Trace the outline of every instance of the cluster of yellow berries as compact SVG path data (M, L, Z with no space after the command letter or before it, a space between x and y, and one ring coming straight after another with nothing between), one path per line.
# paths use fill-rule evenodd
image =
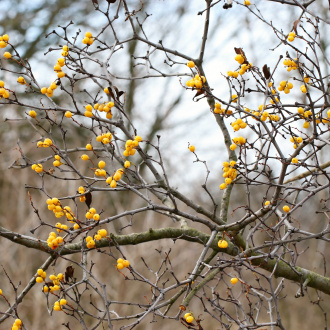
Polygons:
M62 208L60 201L56 198L55 197L51 199L47 199L46 202L48 206L48 209L54 212L56 218L60 218L65 215L68 220L72 223L74 223L74 215L71 210L72 209L68 206L66 206Z
M93 109L92 105L88 104L85 106L85 108L86 110L84 114L86 117L90 118L94 116L92 112Z
M2 97L6 99L9 98L10 95L8 91L4 88L5 84L4 81L0 81L0 100Z
M136 148L140 145L138 144L142 141L142 137L140 136L135 136L134 140L129 139L129 140L126 141L125 146L125 150L123 153L123 154L125 157L132 156L135 154L136 150Z
M54 71L57 73L57 77L59 78L63 78L65 75L65 74L62 70L62 68L65 64L65 59L63 58L58 58L57 63L54 67Z
M43 172L43 165L41 164L34 164L31 166L32 170L33 170L37 173L39 173Z
M62 224L59 222L58 221L55 225L56 229L57 227L57 232L59 233L63 231L63 230L67 230L68 228L68 226L64 224Z
M230 78L231 77L237 78L239 75L240 74L236 71L228 71L227 74Z
M284 91L285 94L289 94L291 89L293 88L293 84L290 82L285 81L281 81L278 88L279 91Z
M85 188L82 186L81 185L78 189L79 194L84 194L85 192ZM85 202L86 200L86 196L84 195L79 197L80 201L81 202Z
M47 138L42 142L43 141L38 141L37 143L37 147L44 147L46 148L52 146L53 144L52 140L48 138Z
M222 190L228 187L226 186L230 184L231 184L233 180L237 177L237 170L233 167L237 164L236 163L235 161L231 161L230 163L226 162L223 163L223 176L225 179L225 183L220 184L220 189Z
M218 246L219 248L223 248L224 249L228 247L228 242L225 240L219 240L218 242Z
M109 132L105 133L103 133L100 135L96 137L96 141L99 142L101 142L103 144L109 144L111 142L112 138L112 134Z
M293 148L295 149L300 145L298 144L302 143L303 139L300 137L291 137L290 140L290 142L294 143Z
M238 74L243 75L245 74L247 70L251 69L253 66L253 64L251 63L247 64L243 62L246 62L246 58L242 55L241 54L237 54L235 57L235 60L241 65L240 69L237 75L237 71L232 72L230 71L227 72L228 76L231 76L231 72L233 77L237 78Z
M113 176L111 176L106 179L106 183L110 185L111 188L116 188L117 184L117 180L118 182L121 178L124 172L125 171L121 168L115 172Z
M97 240L101 240L101 239L106 237L107 235L107 231L105 229L102 229L98 230L97 234L94 235L94 239Z
M186 313L184 316L185 319L187 323L192 323L194 320L194 318L191 313Z
M297 58L296 58L293 60L289 59L285 59L283 62L284 66L288 67L287 68L287 71L291 72L289 71L293 70L297 70L298 66L297 62L296 64Z
M290 207L288 205L284 205L286 206L283 206L283 211L287 213L290 211Z
M95 247L95 242L92 236L87 236L85 240L86 240L86 244L87 248L91 249Z
M4 48L8 45L9 37L7 34L3 34L5 35L0 36L0 48Z
M232 110L227 110L227 113L226 110L223 108L221 108L221 104L217 102L215 104L214 113L219 114L225 114L229 115L233 114Z
M61 282L64 280L64 276L62 273L58 273L58 275L50 275L49 278L53 283L52 284L54 285L52 285L48 282L43 288L43 292L47 293L48 292L52 293L55 291L61 290L60 289L60 280ZM38 269L37 272L36 282L38 283L42 283L45 282L46 276L46 272L42 269Z
M241 76L245 74L247 70L251 69L253 66L253 64L251 63L247 64L242 64L240 70L238 72Z
M54 311L60 311L62 310L62 306L67 304L67 303L66 299L62 298L64 299L60 299L60 300L55 302L53 307Z
M293 42L296 36L296 33L292 31L293 32L290 32L287 39L289 42Z
M60 54L64 57L67 57L69 53L68 54L69 50L69 47L66 45L65 44L62 48L62 53Z
M88 220L92 219L96 221L99 221L100 217L100 216L97 212L96 214L96 209L94 208L90 208L88 212L85 215L85 216Z
M241 146L245 144L246 143L246 139L244 137L240 136L241 137L234 137L232 140L234 143L230 145L230 149L233 150L234 150L238 147L236 146L239 145Z
M55 249L62 243L63 243L63 238L59 236L57 237L56 233L55 232L51 232L49 235L48 240L47 238L47 243L50 248L54 250Z
M53 82L48 88L46 87L41 88L41 90L40 90L42 94L46 94L48 97L52 97L55 89L57 89L58 86L57 86L56 82Z
M300 89L302 93L307 93L307 89L306 85L302 85L301 84Z
M266 111L261 112L256 111L253 111L252 114L257 117L259 117L261 121L266 121L268 118L268 120L277 122L280 119L278 115L270 114ZM260 111L262 111L262 110L264 106L262 105L260 105L259 108ZM258 118L252 117L256 120L260 120Z
M54 156L55 160L53 163L54 166L57 167L61 166L63 163L61 161L61 157L58 155L56 155Z
M128 260L125 260L121 258L120 258L118 259L117 260L117 269L122 270L120 269L127 268L128 268L130 264Z
M91 249L95 247L96 242L94 241L98 241L107 236L107 231L105 229L101 229L99 230L98 230L97 234L94 235L94 237L90 236L87 236L85 240L86 240L86 244L87 248Z
M94 172L96 176L101 176L106 177L106 170L105 172L104 168L106 164L104 161L99 161L98 166L99 168L94 171L96 172Z
M100 111L100 112L104 112L106 113L106 117L107 119L111 119L113 116L112 111L111 113L111 108L114 107L114 102L109 102L101 104L98 103L94 104L94 109Z
M238 282L238 278L234 277L235 278L231 278L230 282L234 285Z
M300 106L297 110L297 111L301 118L302 118L306 119L305 124L304 122L303 127L307 129L309 126L308 118L312 115L312 111L311 110L303 111L305 110L301 107ZM322 121L318 120L315 122L319 123Z
M233 126L234 131L239 131L237 130L243 129L247 127L247 123L245 122L240 118L237 119L237 120L231 123L232 128Z
M11 330L18 330L22 328L22 321L20 319L16 319L13 324L11 328Z
M199 74L196 74L194 78L191 79L186 82L186 86L193 88L197 88L195 89L200 90L203 86L206 80L204 76L200 76Z
M86 32L85 34L85 38L83 38L82 43L88 45L92 45L94 41L93 37L91 32Z
M42 270L44 269L38 269L37 272L36 282L39 283L45 282L43 281L46 279L46 275L47 276L45 271Z

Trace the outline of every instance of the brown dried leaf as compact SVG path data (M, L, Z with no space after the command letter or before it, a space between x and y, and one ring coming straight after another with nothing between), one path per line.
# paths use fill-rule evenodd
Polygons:
M294 32L297 34L298 34L297 29L298 23L299 25L300 20L299 19L295 21L293 25Z
M262 68L265 78L268 80L270 77L271 76L269 67L268 67L266 63L263 67L263 70Z
M68 282L70 278L72 279L73 277L74 269L71 265L67 267L65 273L65 281Z
M85 202L89 209L91 206L92 200L92 196L91 192L89 192L85 194L86 200L85 198Z

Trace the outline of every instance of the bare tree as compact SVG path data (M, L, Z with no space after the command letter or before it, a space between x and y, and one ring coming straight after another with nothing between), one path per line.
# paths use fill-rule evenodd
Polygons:
M190 21L203 20L203 27L195 38L199 48L197 57L187 53L177 45L169 47L164 41L151 39L153 30L163 29L160 21L158 26L142 2L92 0L93 6L103 24L97 33L76 29L72 21L50 33L60 40L59 45L50 48L47 53L61 53L54 66L56 79L47 86L39 84L38 74L21 54L6 33L1 38L0 47L5 49L1 68L12 81L0 81L1 106L5 110L10 104L25 113L24 119L34 133L18 140L15 160L8 171L22 170L35 178L26 181L30 207L35 212L34 226L24 233L1 221L0 236L10 241L12 246L20 245L46 257L33 274L18 274L31 277L23 288L14 280L9 265L3 264L0 323L11 318L12 329L29 328L28 317L19 311L32 289L42 291L41 304L47 308L50 320L60 314L64 327L88 329L145 328L155 321L163 328L175 325L192 329L287 329L285 306L293 295L297 298L307 297L322 312L317 324L327 327L327 300L330 293L330 279L327 275L327 244L329 240L329 127L330 119L328 58L323 33L329 26L329 18L313 8L314 1L273 1L267 6L288 6L296 15L288 32L276 25L255 4L206 0L204 6ZM174 82L176 88L192 98L191 103L203 104L206 116L212 117L224 142L224 152L210 156L223 160L215 181L212 176L214 166L200 156L201 136L197 143L185 142L186 156L168 154L159 131L182 96L176 95L161 115L151 109L158 91L154 88L160 79ZM220 92L209 83L215 79L214 73L205 69L212 15L219 11L228 12L235 7L247 13L252 22L268 28L275 39L269 61L260 53L262 65L251 63L248 51L239 45L231 50L236 65L216 77L222 83ZM203 165L202 184L191 189L192 182L184 186L168 168L173 160L187 182L196 165ZM131 55L129 64L119 62L125 48L129 48ZM146 90L138 90L139 83L151 79ZM31 149L38 150L38 158L31 157ZM129 82L128 91L122 88L122 81ZM194 130L199 131L199 122L193 120ZM4 213L2 218L10 220L10 214ZM165 13L166 1L160 4ZM11 191L12 199L20 199ZM14 89L12 79L19 83ZM12 126L16 121L7 119ZM147 115L153 113L152 121Z

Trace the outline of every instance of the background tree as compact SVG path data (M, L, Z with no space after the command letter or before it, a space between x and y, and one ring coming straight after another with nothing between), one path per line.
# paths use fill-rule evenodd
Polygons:
M87 29L65 21L54 31L46 26L39 31L49 31L46 40L56 41L47 52L55 72L50 80L38 58L37 46L25 47L4 32L2 43L4 49L2 97L4 124L5 157L11 158L10 174L3 175L3 195L8 195L0 233L2 246L7 252L3 258L1 321L9 323L18 317L17 327L49 327L49 322L69 328L128 327L145 328L151 321L165 329L179 321L183 326L197 328L288 328L299 325L299 313L286 310L292 299L300 311L307 300L317 316L312 325L322 327L327 321L327 299L330 289L326 269L328 230L329 184L327 168L329 106L327 44L324 35L329 23L324 1L316 7L314 2L256 3L197 2L187 7L181 3L167 9L171 15L164 15L164 2L151 3L92 1L86 11L96 24ZM279 25L273 15L275 9L283 8L288 21L287 26ZM243 17L247 24L256 28L254 38L236 27ZM21 185L16 191L21 195L12 197L14 180L26 183L27 196ZM225 37L219 26L222 19L227 28L236 39ZM16 129L20 138L14 152L11 146ZM222 37L214 49L208 39L217 40L219 32ZM270 44L273 50L266 57L262 50ZM229 53L233 61L223 60L220 66L214 59L228 58ZM75 4L62 3L73 12ZM44 317L46 309L57 318ZM22 262L13 263L18 254L22 255ZM190 30L180 36L172 31Z

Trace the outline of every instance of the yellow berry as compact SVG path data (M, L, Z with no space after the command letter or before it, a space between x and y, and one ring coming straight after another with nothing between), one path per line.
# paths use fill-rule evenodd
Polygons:
M188 61L187 64L188 67L191 68L195 67L195 63L192 61Z
M81 159L85 161L89 160L89 156L85 154L81 156Z
M127 268L127 266L128 268L130 264L128 260L123 260L122 265L123 263L123 266Z
M125 268L124 267L123 263L117 263L117 269L121 270L121 269Z
M104 161L100 161L98 164L99 168L102 169L105 167L106 163Z
M298 163L298 159L296 158L292 158L291 162L294 164L297 164Z
M8 52L5 52L3 56L8 59L9 59L13 56Z
M195 146L194 145L190 145L189 148L190 151L193 152L195 151Z
M227 186L227 184L225 183L221 183L223 184L220 184L219 188L222 190L224 190Z
M238 281L238 279L236 278L231 278L231 280L230 280L233 285L235 285Z
M72 113L70 111L66 111L65 114L66 119L67 118L71 118L72 117Z
M193 316L192 317L191 315L187 317L186 320L187 323L192 323L194 319Z
M290 207L286 205L284 206L283 207L283 211L287 213L288 212L290 211Z
M228 242L225 240L219 240L218 243L218 247L221 248L227 248L228 246Z
M37 113L33 110L29 111L29 113L30 117L35 118L37 117Z
M244 3L244 5L248 6L252 3L248 0L245 0Z

